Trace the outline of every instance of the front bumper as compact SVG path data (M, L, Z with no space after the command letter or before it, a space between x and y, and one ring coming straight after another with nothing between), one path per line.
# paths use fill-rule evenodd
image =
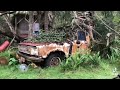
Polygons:
M26 54L21 52L17 52L18 56L23 58L28 61L39 62L44 61L44 59L40 57L35 56Z

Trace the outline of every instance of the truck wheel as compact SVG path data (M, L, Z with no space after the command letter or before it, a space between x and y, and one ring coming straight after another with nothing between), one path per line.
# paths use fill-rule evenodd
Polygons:
M63 57L65 56L61 56L58 54L51 54L50 57L49 55L47 59L46 57L45 63L45 67L51 67L58 66L64 58Z

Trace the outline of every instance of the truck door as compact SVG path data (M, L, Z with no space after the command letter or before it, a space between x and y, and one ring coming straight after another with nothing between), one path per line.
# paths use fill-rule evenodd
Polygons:
M85 52L88 48L87 38L88 39L87 37L88 35L89 34L83 31L78 31L77 34L77 40L73 43L72 52L73 54L77 52L77 51L80 52L84 53L84 50Z

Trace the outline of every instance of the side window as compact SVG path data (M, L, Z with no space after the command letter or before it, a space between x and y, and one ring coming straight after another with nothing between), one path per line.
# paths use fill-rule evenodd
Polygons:
M86 35L84 31L78 31L77 34L78 40L81 40L86 41Z

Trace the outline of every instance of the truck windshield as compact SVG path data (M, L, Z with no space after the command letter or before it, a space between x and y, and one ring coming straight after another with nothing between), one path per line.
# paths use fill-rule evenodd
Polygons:
M86 36L84 31L79 31L77 32L78 40L82 40L86 41Z

